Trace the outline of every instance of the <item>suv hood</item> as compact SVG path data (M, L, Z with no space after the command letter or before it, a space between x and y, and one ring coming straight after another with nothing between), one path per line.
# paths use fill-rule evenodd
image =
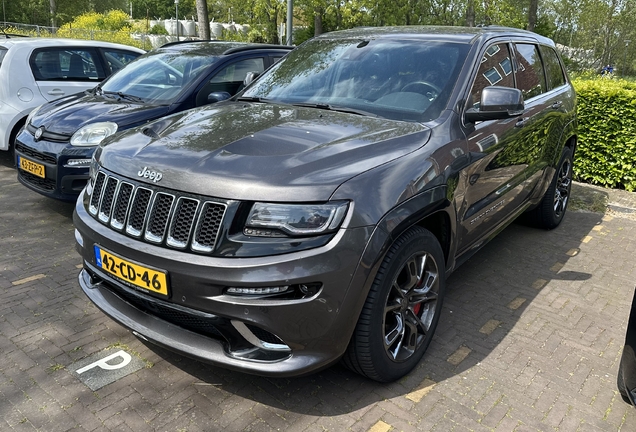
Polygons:
M88 124L107 121L117 123L121 130L166 115L170 106L160 105L152 105L141 103L134 103L120 98L115 95L104 96L80 93L45 104L31 121L36 127L43 126L49 131L57 134L72 135L81 127Z
M402 122L311 108L302 108L285 105L230 102L188 111L170 116L140 128L130 130L105 141L98 152L101 165L109 170L135 180L139 180L167 188L226 199L284 201L326 201L340 184L361 173L409 153L424 145L430 136L430 130L421 124ZM155 176L143 178L143 170L160 173L159 182Z

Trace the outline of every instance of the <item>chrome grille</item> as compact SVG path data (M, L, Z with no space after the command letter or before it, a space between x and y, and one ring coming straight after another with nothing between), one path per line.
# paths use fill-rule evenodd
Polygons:
M145 234L145 239L154 243L160 243L163 239L163 238L174 200L174 196L163 193L155 193L154 201L148 222Z
M212 251L216 242L216 238L220 225L221 220L226 206L214 203L207 202L203 205L203 209L200 216L194 240L192 244L192 249L201 252L208 252Z
M130 183L121 183L120 188L118 194L118 199L113 212L110 224L114 229L121 230L124 226L130 201L132 195L133 187Z
M178 249L185 249L189 247L196 252L211 253L214 249L226 208L226 204L172 193L166 190L157 190L146 185L130 183L101 171L96 176L89 201L89 213L101 222L132 237L151 243Z
M101 202L99 213L99 219L103 222L107 222L110 217L112 208L113 198L119 182L116 178L111 177L107 179L104 189L103 196Z
M139 237L142 231L151 196L152 196L152 191L146 188L138 187L135 192L131 209L126 227L126 232L132 236Z
M183 197L178 200L174 217L171 224L167 241L167 245L178 248L185 248L189 239L191 233L199 203L198 200Z

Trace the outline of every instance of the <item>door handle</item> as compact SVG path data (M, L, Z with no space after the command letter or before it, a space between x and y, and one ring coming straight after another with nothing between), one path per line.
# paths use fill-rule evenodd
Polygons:
M527 117L519 119L515 124L515 127L519 128L523 127L528 119Z
M66 93L62 90L58 89L54 89L47 92L49 95L58 96L63 95Z
M558 102L554 102L551 107L553 109L560 109L562 107L563 103L562 101L556 101Z

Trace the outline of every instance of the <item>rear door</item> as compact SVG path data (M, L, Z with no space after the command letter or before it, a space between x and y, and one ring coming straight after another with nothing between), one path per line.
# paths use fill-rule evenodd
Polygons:
M42 96L49 101L86 90L92 88L106 77L97 49L89 47L54 47L52 48L43 48L34 50L29 61L32 72Z

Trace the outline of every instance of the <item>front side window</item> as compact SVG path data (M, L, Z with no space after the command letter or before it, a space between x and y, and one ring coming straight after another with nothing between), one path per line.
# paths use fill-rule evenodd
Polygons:
M359 113L406 121L427 121L436 118L446 106L460 70L464 63L469 45L457 43L421 40L375 39L368 40L352 39L331 40L319 38L308 42L291 52L246 90L244 97L265 99L277 102L307 106L326 107L337 110L354 110Z
M209 66L218 60L218 57L195 51L156 51L144 55L133 61L120 72L112 76L103 84L102 89L104 93L122 93L139 98L145 102L160 104L168 104L175 100L191 83L209 70Z
M245 59L231 64L225 67L212 78L210 82L213 83L231 82L233 83L237 82L242 83L248 72L256 72L260 73L264 71L264 59L260 57L258 58Z
M114 73L122 69L122 68L140 55L139 53L130 52L118 50L103 49L103 53L111 73Z
M104 78L104 74L99 62L96 60L97 54L94 50L78 49L72 49L68 48L62 49L54 48L56 49L44 49L34 51L30 60L31 69L36 80L41 81L55 80L64 81L98 81Z
M200 106L208 103L208 94L215 92L226 92L233 95L239 91L242 87L243 82L246 76L250 72L255 72L262 73L265 68L264 58L258 57L256 58L244 59L230 64L222 68L219 72L215 73L199 92L196 97L196 105Z
M479 107L482 92L485 87L494 85L514 88L514 78L511 72L511 62L510 51L507 43L500 43L488 47L481 59L479 69L472 88L470 105L475 108Z
M516 75L517 77L517 87L522 91L523 95L526 100L539 95L546 91L546 85L542 62L536 45L532 44L527 44L517 43L515 46L515 55L518 66Z

